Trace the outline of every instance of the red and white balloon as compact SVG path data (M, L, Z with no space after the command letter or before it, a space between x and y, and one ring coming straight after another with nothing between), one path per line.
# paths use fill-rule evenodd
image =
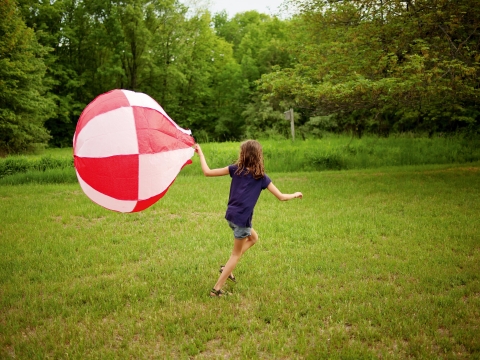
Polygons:
M78 122L73 140L74 162L78 180L85 194L94 202L108 209L121 212L137 212L147 208L163 197L183 166L190 163L194 152L193 146L195 142L190 131L178 126L155 100L145 94L126 90L114 90L96 97L83 111Z

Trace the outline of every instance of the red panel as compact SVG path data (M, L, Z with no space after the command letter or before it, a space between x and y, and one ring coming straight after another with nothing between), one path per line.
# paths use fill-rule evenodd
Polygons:
M140 200L132 211L133 212L138 212L146 209L151 206L164 196L168 190L175 180L175 178L170 185L161 193L150 198L145 200ZM189 164L193 163L191 162L193 161L189 160L182 166L182 168Z
M137 131L139 150L139 154L148 154L187 148L193 146L195 142L193 138L177 129L164 115L157 111L152 109L141 107L133 107L134 115Z
M163 192L148 199L144 200L139 200L136 205L132 212L138 212L146 209L155 203L165 195L171 185L171 183Z
M185 168L184 167L193 163L191 159L188 159L190 160L186 160L188 161L183 165L181 169Z
M138 194L139 158L137 154L132 155L122 155L103 158L84 158L75 156L75 167L83 180L93 188L101 193L120 200L138 200Z
M113 90L111 91L100 95L91 102L87 106L83 111L78 121L76 128L76 134L78 134L88 122L96 116L121 107L126 107L130 106L128 100L124 94L121 90ZM76 144L75 142L74 148Z

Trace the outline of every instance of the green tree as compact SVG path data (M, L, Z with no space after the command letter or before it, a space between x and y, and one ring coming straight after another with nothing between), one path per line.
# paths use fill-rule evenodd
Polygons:
M188 9L172 1L157 5L161 6L155 11L156 16L152 21L156 22L153 28L151 45L149 49L149 60L143 73L142 90L149 94L156 99L176 122L183 126L187 126L185 119L181 117L180 96L180 89L185 80L183 65L187 58L188 46L187 41L188 37L186 13Z
M86 11L87 2L78 2L74 0L60 0L52 2L45 2L37 0L18 0L24 18L28 26L35 30L36 35L42 45L53 50L44 58L47 68L44 80L49 85L50 89L48 96L55 104L55 113L45 124L52 136L50 144L60 146L71 146L73 134L77 120L81 112L92 96L91 84L95 84L85 75L92 66L91 58L97 52L88 44L91 33L91 20Z
M278 69L262 77L261 88L269 100L295 106L309 115L335 115L340 130L352 130L359 135L366 130L384 133L391 131L420 130L432 132L437 131L450 131L473 124L478 124L479 67L480 21L480 8L477 0L450 1L446 0L418 0L414 1L394 0L351 0L338 2L320 1L303 2L291 1L301 8L300 15L291 22L295 28L289 50L298 63L288 68Z
M42 82L51 89L46 95L54 104L52 117L44 123L52 135L51 145L70 146L77 120L85 106L100 94L115 88L123 88L147 93L159 102L176 122L201 134L205 138L223 140L242 138L247 130L245 109L251 110L248 116L249 121L256 115L255 106L261 105L255 82L276 65L285 66L292 60L284 48L286 33L285 23L276 18L254 12L239 14L229 20L225 14L216 14L213 19L208 11L200 10L193 12L176 0L83 0L59 0L52 2L36 0L19 0L23 16L28 26L35 30L40 44L53 50L43 57L48 69ZM264 124L256 128L265 129Z
M203 129L219 140L229 140L237 137L236 132L242 132L242 124L237 115L240 115L235 100L236 86L239 80L239 72L233 57L232 46L222 39L217 37L211 27L211 17L207 11L189 20L189 31L188 48L190 52L184 64L184 72L186 79L181 90L181 105L192 129Z
M54 104L45 94L47 88L43 81L46 68L43 59L48 50L37 42L34 31L26 26L14 0L0 0L0 151L4 153L15 153L31 151L39 147L45 146L50 137L43 123L53 114Z
M266 104L260 99L260 95L257 90L257 81L262 75L270 72L276 66L282 68L291 65L292 58L285 48L287 36L287 22L271 16L252 11L236 14L230 21L225 12L214 15L213 22L217 34L233 45L233 55L239 66L236 70L237 82L235 97L235 112L230 112L236 116L237 122L230 122L230 128L237 126L236 137L244 135L253 136L259 136L273 126L276 130L283 129L282 124L275 124L283 115L279 110L279 106ZM224 127L225 117L218 120L217 128Z
M237 137L237 133L242 130L241 110L238 105L236 96L239 86L243 86L240 69L233 56L232 45L217 36L211 26L211 17L209 13L201 10L187 17L186 13L187 9L172 5L157 17L158 27L154 33L151 49L151 57L146 74L145 91L157 99L173 119L181 125L192 129L194 133L202 133L202 138L219 139L223 140Z
M61 0L53 2L44 2L37 0L22 0L23 15L36 31L37 35L45 45L54 49L49 60L49 70L47 78L53 86L50 94L57 106L56 116L47 121L46 125L53 135L52 144L59 146L70 146L78 117L87 104L100 94L115 88L124 88L139 91L144 85L145 75L150 59L151 33L154 29L157 13L161 12L162 4L174 2L169 0L148 2L140 0L119 1L101 0L96 1L90 0L79 2L75 0Z

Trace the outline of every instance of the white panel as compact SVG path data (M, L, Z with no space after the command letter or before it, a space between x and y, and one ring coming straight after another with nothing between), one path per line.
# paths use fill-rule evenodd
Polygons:
M75 155L82 157L105 157L117 155L122 155L139 154L138 142L133 111L132 107L122 107L117 109L98 115L87 123L77 136L77 140L75 150Z
M81 177L77 171L76 173L78 179L82 189L89 198L94 202L108 209L120 212L131 212L135 207L138 201L119 200L106 195L94 189L85 182Z
M186 130L177 125L168 115L165 111L154 99L147 95L143 93L135 92L128 90L122 90L129 102L131 106L136 106L150 108L158 111L164 115L177 129L186 134L191 135L191 130Z
M169 186L179 173L182 167L194 154L194 148L188 148L152 154L139 154L139 200L144 200L161 193Z

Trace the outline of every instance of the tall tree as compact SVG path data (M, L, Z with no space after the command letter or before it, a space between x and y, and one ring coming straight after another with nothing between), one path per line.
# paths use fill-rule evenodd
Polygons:
M286 42L288 37L287 26L288 21L283 21L275 17L252 11L237 14L230 20L225 12L219 13L214 16L213 21L217 35L225 39L233 45L234 57L238 64L237 74L238 78L235 94L236 103L234 115L237 123L242 125L235 133L236 137L249 136L259 136L273 126L279 129L283 126L276 126L281 116L278 105L273 107L260 100L261 95L257 92L257 82L263 74L269 73L275 67L283 68L291 65L292 59L285 48ZM221 116L218 121L217 128L223 128L225 120ZM230 127L236 123L231 123Z
M16 4L14 0L0 0L0 153L15 153L29 151L44 146L50 137L47 130L43 126L46 119L52 116L54 105L52 101L44 95L47 89L43 81L46 68L43 59L48 50L38 43L33 30L27 27L22 19Z
M36 35L42 45L54 50L45 57L47 71L44 81L51 89L47 96L53 100L55 114L45 123L53 136L51 144L58 146L71 146L71 141L77 120L85 106L99 94L115 88L123 88L144 92L155 98L180 125L202 133L205 138L224 140L242 138L247 130L244 111L251 102L249 119L254 119L259 98L255 83L263 73L270 72L273 66L290 64L290 56L283 48L286 35L284 21L254 11L240 14L229 20L225 14L216 15L213 20L208 11L200 8L193 12L176 0L58 0L51 2L36 0L19 0L24 18L29 26L36 30Z
M301 8L301 13L293 23L296 29L290 48L292 55L299 61L295 66L270 73L263 77L261 87L273 102L283 101L306 111L311 115L336 115L341 129L351 129L359 135L365 130L387 133L392 130L403 130L448 131L479 122L478 103L479 87L480 9L477 0L415 0L348 0L335 2L325 1L294 2Z

